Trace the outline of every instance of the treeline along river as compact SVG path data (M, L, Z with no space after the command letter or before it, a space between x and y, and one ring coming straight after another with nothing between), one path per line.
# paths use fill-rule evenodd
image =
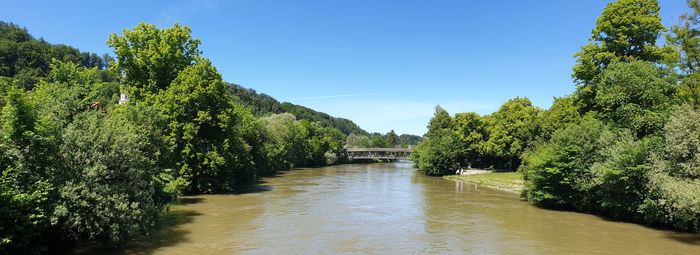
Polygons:
M431 253L454 254L700 254L700 236L672 231L654 229L636 224L612 221L597 216L580 213L540 209L520 200L518 195L423 175L413 169L411 163L398 162L381 164L354 164L288 171L273 177L262 179L260 183L239 194L190 196L183 198L171 208L164 223L150 237L131 243L123 249L109 251L83 248L82 254L301 254L422 254Z

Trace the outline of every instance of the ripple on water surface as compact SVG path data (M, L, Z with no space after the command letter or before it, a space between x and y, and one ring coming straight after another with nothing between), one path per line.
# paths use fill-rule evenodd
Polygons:
M457 254L461 253L484 254L700 254L700 236L654 229L634 224L609 221L593 215L540 209L523 202L514 194L477 187L466 183L457 183L416 173L409 163L345 165L289 171L272 178L262 179L262 187L238 194L186 197L173 207L158 230L148 238L134 242L126 248L109 252L88 250L82 253L145 254L412 254L434 253Z

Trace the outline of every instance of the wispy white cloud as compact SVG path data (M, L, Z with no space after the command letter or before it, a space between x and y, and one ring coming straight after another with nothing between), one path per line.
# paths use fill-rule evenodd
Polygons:
M159 19L160 23L167 25L177 22L182 23L187 21L193 16L203 12L216 9L227 2L229 0L184 0L168 5L161 13Z

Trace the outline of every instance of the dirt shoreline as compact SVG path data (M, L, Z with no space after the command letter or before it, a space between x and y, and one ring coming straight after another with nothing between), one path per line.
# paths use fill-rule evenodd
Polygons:
M524 188L524 182L521 174L513 172L505 173L496 173L485 170L465 170L466 173L459 175L454 175L444 176L445 179L455 181L460 181L472 183L486 187L514 193L520 193Z

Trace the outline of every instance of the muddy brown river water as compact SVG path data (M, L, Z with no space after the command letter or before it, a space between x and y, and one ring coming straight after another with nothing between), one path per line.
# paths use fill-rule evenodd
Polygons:
M411 167L411 163L398 163L343 165L312 169L300 169L283 173L275 177L263 179L260 185L245 193L230 195L209 195L183 198L179 204L173 205L163 225L151 237L132 243L124 249L108 252L115 254L562 254L700 254L700 236L650 228L635 224L611 221L593 215L538 209L519 199L517 195L480 187L467 183L457 183L439 178L422 176ZM107 253L93 250L82 253Z

